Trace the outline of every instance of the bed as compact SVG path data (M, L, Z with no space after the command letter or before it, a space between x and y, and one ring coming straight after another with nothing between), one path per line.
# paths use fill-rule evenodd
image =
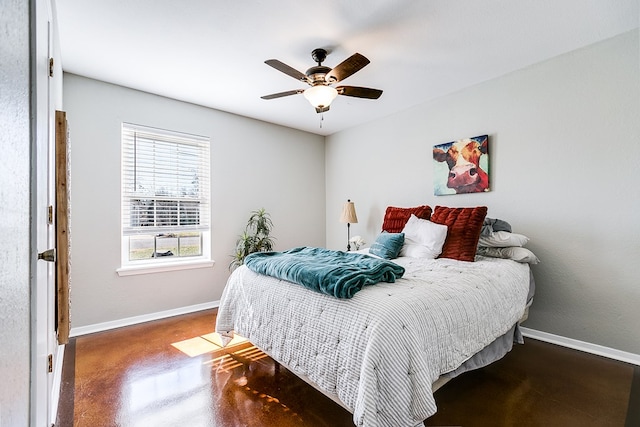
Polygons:
M467 370L482 367L500 358L510 350L514 341L523 342L518 327L531 303L535 287L529 264L506 259L475 255L480 231L473 231L473 261L441 257L434 258L397 255L391 261L404 268L404 275L392 283L383 282L363 287L349 298L339 298L310 290L296 283L257 273L243 265L231 274L220 301L215 331L230 339L236 333L243 336L274 359L353 413L354 424L358 426L417 426L437 411L433 393L442 382ZM446 240L454 239L456 224L447 225L441 256L446 253ZM383 232L393 234L401 234L385 220ZM401 232L408 227L408 220L399 222ZM373 246L360 252L367 255ZM403 247L410 247L410 238Z

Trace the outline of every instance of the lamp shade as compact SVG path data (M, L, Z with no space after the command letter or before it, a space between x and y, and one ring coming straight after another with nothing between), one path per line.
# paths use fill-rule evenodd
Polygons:
M358 221L356 213L355 208L354 202L349 200L344 204L340 220L340 222L345 223L357 223Z
M328 107L338 94L336 89L330 86L320 85L310 87L303 92L304 97L316 108L324 108Z

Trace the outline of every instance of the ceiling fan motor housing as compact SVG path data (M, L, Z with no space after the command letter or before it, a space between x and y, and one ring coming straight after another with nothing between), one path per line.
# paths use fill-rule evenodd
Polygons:
M318 84L322 84L329 83L325 79L326 74L330 72L332 68L320 65L319 65L309 68L305 73L308 78L312 81L314 85Z

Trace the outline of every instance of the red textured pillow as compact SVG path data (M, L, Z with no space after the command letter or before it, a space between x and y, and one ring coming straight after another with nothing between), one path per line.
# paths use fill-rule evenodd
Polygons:
M483 206L468 208L453 208L436 206L431 217L432 222L448 226L447 235L440 258L450 258L458 260L472 262L474 261L478 243L484 219L487 213L487 207Z
M391 233L400 233L411 216L412 213L419 218L429 220L432 212L431 207L427 205L417 206L418 207L405 208L389 206L386 210L382 228L382 230Z

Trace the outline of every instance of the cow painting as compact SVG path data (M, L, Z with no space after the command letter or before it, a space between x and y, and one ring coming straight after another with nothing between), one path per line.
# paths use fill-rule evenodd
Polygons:
M488 158L488 136L484 135L460 140L434 146L433 151L434 167L434 194L439 195L484 192L489 191Z

